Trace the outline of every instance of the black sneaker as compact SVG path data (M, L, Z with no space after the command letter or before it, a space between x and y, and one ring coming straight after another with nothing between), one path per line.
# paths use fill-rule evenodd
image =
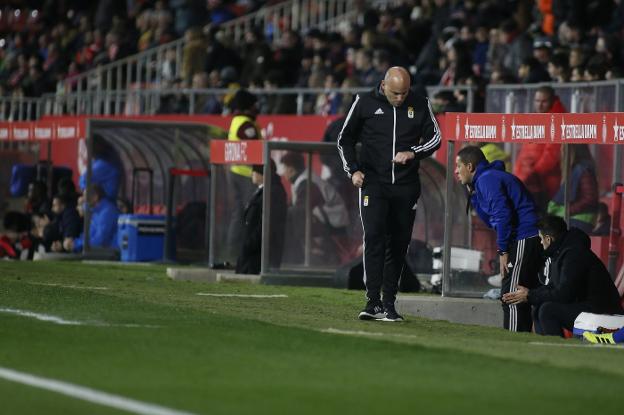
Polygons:
M381 319L382 321L397 322L404 321L403 317L397 313L396 309L395 308L394 303L386 303L385 305L384 303L385 318Z
M378 320L382 319L386 317L386 315L380 302L373 302L369 301L364 309L359 313L358 318L361 320Z

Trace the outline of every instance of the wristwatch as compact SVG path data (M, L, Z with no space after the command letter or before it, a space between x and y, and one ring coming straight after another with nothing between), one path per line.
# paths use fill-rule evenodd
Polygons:
M497 250L498 255L501 256L508 254L508 252L500 250Z

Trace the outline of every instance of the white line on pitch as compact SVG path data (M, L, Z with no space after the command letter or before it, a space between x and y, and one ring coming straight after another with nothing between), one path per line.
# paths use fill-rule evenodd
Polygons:
M253 294L230 294L208 293L202 293L200 292L195 295L205 296L220 297L225 297L248 298L287 298L288 296L284 294L273 294L269 295Z
M24 317L28 317L33 318L37 320L49 322L56 324L63 325L84 325L85 323L80 321L70 320L66 320L60 317L46 314L37 313L29 311L9 308L0 308L0 312L5 313L12 314Z
M535 342L530 342L529 345L540 346L562 347L591 348L610 348L624 350L624 346L619 345L599 344L565 344L557 343Z
M98 290L107 290L110 288L106 287L87 286L73 285L66 285L51 283L28 282L27 282L28 284L55 287L68 288L77 289Z
M156 328L160 326L135 324L130 323L128 324L113 324L102 322L91 322L72 320L67 320L57 316L46 314L38 313L26 310L22 310L10 308L0 308L0 313L12 314L24 317L34 318L34 319L61 325L78 325L104 327L120 327L143 328Z
M11 369L0 367L0 378L7 380L58 393L78 399L105 406L118 409L137 414L154 415L194 415L189 412L181 411L112 394L65 382L53 379L41 377L22 372L16 371Z

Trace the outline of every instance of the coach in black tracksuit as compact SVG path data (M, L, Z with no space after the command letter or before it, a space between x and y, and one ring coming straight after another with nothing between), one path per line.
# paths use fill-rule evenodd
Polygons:
M427 98L410 93L410 76L404 68L394 67L388 70L383 81L373 91L355 97L338 137L337 144L344 168L355 186L359 188L359 206L364 232L364 281L366 286L368 303L358 317L365 320L382 319L389 321L399 321L403 318L396 312L394 304L404 260L411 237L417 201L420 195L419 162L439 148L441 140L440 131ZM359 140L362 145L360 159L356 158L355 145ZM383 290L383 303L381 296Z

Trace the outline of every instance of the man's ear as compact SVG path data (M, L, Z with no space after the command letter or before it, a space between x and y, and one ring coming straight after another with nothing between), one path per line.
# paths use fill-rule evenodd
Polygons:
M473 163L469 162L467 163L466 164L467 168L470 173L474 172L476 170Z

